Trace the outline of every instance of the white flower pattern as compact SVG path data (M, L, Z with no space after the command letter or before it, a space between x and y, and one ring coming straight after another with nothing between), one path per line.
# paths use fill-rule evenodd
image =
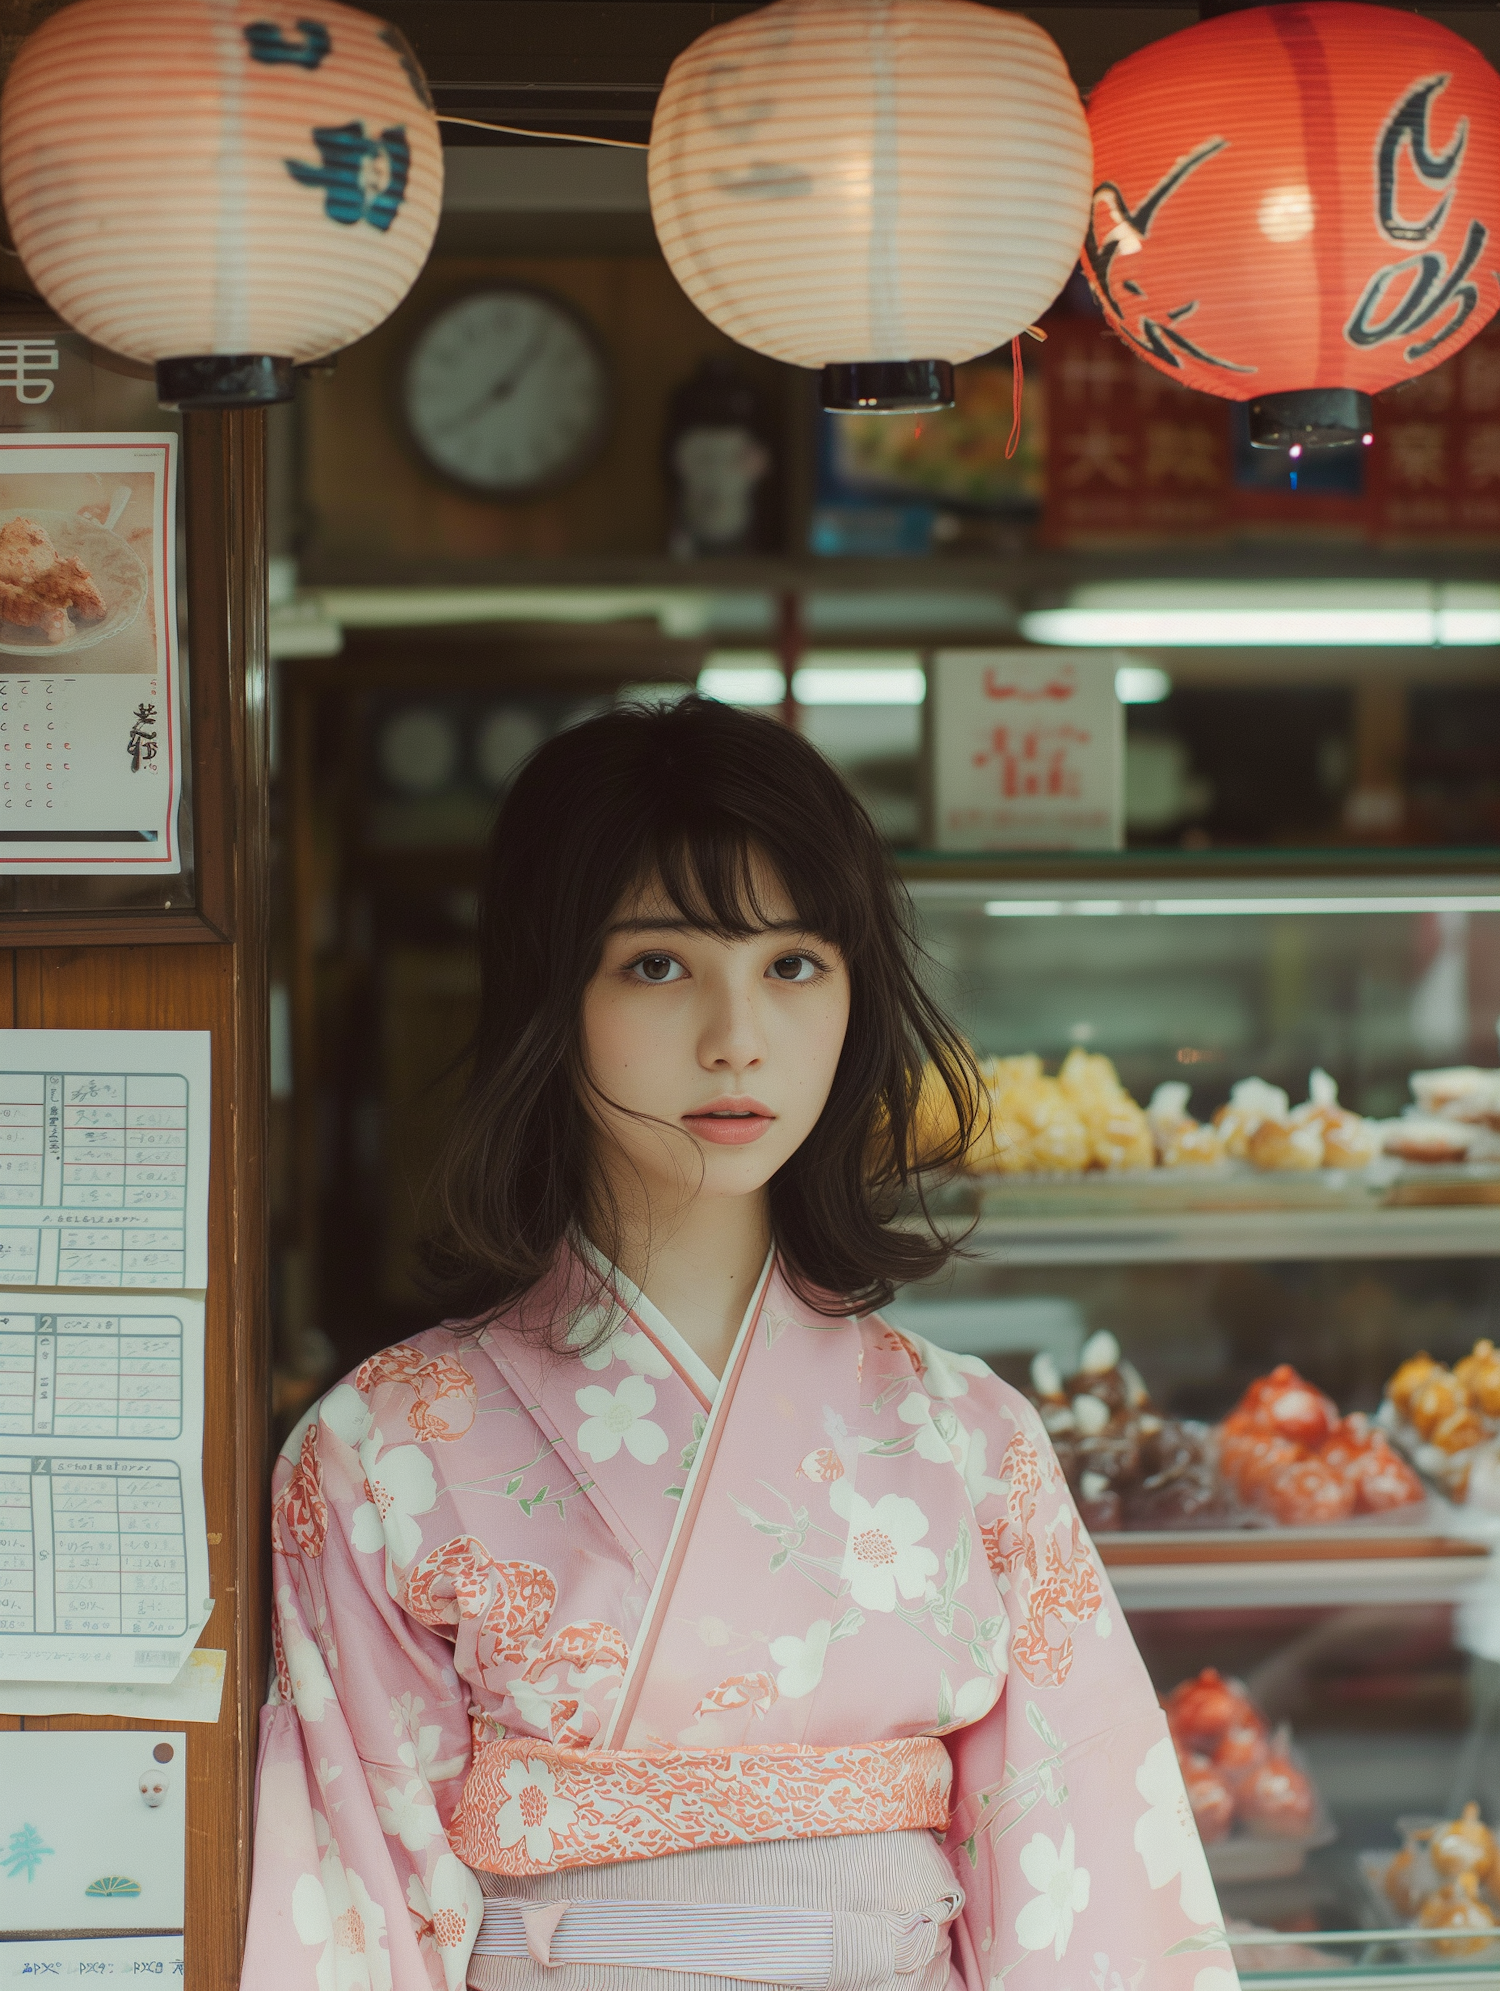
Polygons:
M511 1762L504 1774L503 1785L510 1797L497 1811L495 1822L497 1842L506 1848L524 1839L528 1858L537 1865L551 1858L555 1831L565 1828L572 1822L576 1808L572 1801L557 1795L553 1772L543 1759Z
M382 1434L373 1427L357 1448L364 1471L367 1500L354 1511L351 1534L356 1549L365 1553L387 1551L388 1583L394 1567L405 1567L417 1557L422 1545L422 1532L414 1517L430 1511L437 1503L437 1490L431 1458L417 1445L397 1446L381 1456Z
M1220 1916L1215 1892L1172 1742L1165 1738L1152 1745L1135 1777L1136 1789L1150 1807L1134 1824L1133 1844L1144 1863L1151 1888L1158 1891L1180 1876L1180 1906L1189 1920L1199 1925L1217 1922Z
M1026 1950L1037 1951L1052 1947L1055 1961L1062 1961L1070 1940L1075 1916L1086 1910L1090 1896L1090 1872L1075 1864L1075 1829L1069 1824L1058 1847L1045 1834L1037 1833L1018 1856L1023 1875L1037 1893L1018 1914L1015 1924L1016 1936Z
M809 1627L804 1639L788 1634L772 1640L769 1645L770 1657L780 1670L777 1675L777 1688L783 1698L794 1699L803 1698L814 1690L821 1681L832 1628L830 1619L817 1619Z
M383 1803L377 1807L377 1814L383 1830L398 1837L408 1850L419 1851L442 1833L441 1820L431 1800L431 1792L421 1779L412 1779L402 1786L392 1783L387 1789Z
M450 1852L443 1852L435 1862L425 1884L414 1875L408 1877L407 1904L417 1922L431 1924L431 1938L444 1968L445 1991L464 1991L467 1981L467 1964L473 1937L482 1917L483 1897L474 1873Z
M831 1484L829 1498L834 1511L848 1526L841 1576L849 1583L854 1602L865 1609L886 1612L895 1610L897 1590L908 1601L922 1597L939 1566L935 1553L917 1545L928 1531L929 1522L917 1503L904 1495L884 1494L873 1506L843 1478Z
M392 1991L392 1972L389 1954L385 1947L385 1911L373 1901L360 1875L342 1864L336 1843L330 1843L322 1856L318 1874L303 1873L294 1884L291 1906L294 1929L305 1946L323 1945L315 1970L316 1991Z
M664 1429L646 1416L656 1406L656 1391L644 1378L633 1373L624 1377L613 1393L601 1385L590 1385L576 1392L575 1401L586 1417L577 1434L578 1448L596 1464L614 1458L622 1445L639 1464L653 1465L667 1448L668 1440Z
M292 1700L303 1720L314 1723L321 1721L328 1706L335 1698L335 1691L322 1656L315 1644L299 1630L294 1599L290 1587L283 1585L278 1592L277 1602L284 1658L292 1689Z

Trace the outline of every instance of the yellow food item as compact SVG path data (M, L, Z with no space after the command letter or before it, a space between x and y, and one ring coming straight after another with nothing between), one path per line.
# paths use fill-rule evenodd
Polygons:
M1446 1367L1435 1365L1433 1371L1410 1395L1407 1413L1411 1422L1423 1437L1429 1437L1438 1426L1456 1413L1467 1409L1466 1395L1456 1378Z
M1478 1931L1486 1933L1464 1939L1435 1940L1433 1947L1439 1954L1456 1957L1474 1954L1484 1948L1486 1935L1496 1926L1496 1916L1479 1897L1479 1879L1471 1872L1464 1872L1424 1900L1417 1917L1418 1925L1427 1929Z
M1175 1126L1158 1130L1157 1141L1160 1164L1165 1167L1214 1164L1223 1159L1225 1148L1217 1128L1186 1118Z
M990 1102L989 1125L970 1150L966 1166L978 1173L1082 1172L1090 1162L1090 1141L1080 1114L1056 1080L1042 1075L1039 1059L1027 1057L988 1061L981 1067Z
M1459 1818L1438 1826L1432 1833L1428 1842L1429 1857L1435 1870L1445 1879L1451 1879L1470 1872L1481 1878L1489 1869L1496 1853L1496 1845L1492 1834L1480 1818L1478 1804L1470 1801Z
M1285 1119L1289 1109L1288 1096L1283 1089L1254 1077L1238 1081L1232 1088L1230 1100L1215 1115L1214 1123L1224 1144L1225 1152L1233 1159L1247 1159L1250 1142L1259 1127L1268 1119Z
M1254 1131L1247 1143L1247 1156L1253 1165L1266 1171L1307 1171L1319 1168L1324 1164L1324 1142L1322 1125L1314 1119L1297 1123L1276 1119L1265 1119Z
M1413 1398L1420 1388L1441 1368L1430 1356L1423 1352L1405 1360L1392 1376L1386 1387L1386 1393L1398 1412L1409 1417Z
M1366 1167L1380 1153L1381 1141L1379 1131L1362 1116L1337 1108L1323 1114L1323 1158L1325 1167L1354 1169Z
M1469 1355L1455 1365L1454 1374L1474 1406L1488 1417L1500 1417L1500 1355L1489 1340L1480 1340Z
M1466 1451L1483 1442L1488 1435L1487 1427L1476 1412L1466 1406L1455 1411L1434 1426L1428 1434L1430 1442L1440 1450L1450 1454Z
M1066 1057L1058 1076L1058 1083L1074 1104L1087 1131L1093 1165L1108 1170L1140 1169L1155 1166L1155 1147L1146 1113L1121 1085L1112 1062L1106 1057L1076 1048Z

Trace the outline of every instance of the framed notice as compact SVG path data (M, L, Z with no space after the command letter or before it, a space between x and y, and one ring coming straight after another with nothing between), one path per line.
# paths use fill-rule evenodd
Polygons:
M172 433L89 434L34 432L0 435L0 876L176 874L183 869L177 817L182 785L181 693L175 579L177 436Z
M1123 713L1113 682L1120 659L1111 653L1031 649L938 652L929 665L926 713L932 848L952 852L1099 850L1123 844Z

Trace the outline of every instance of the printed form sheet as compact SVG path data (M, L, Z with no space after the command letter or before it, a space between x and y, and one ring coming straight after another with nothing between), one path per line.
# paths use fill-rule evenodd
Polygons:
M140 1683L170 1680L184 1663L211 1608L201 1476L207 1207L208 1035L201 1032L5 1032L0 1035L0 1287L0 1374L0 1679Z

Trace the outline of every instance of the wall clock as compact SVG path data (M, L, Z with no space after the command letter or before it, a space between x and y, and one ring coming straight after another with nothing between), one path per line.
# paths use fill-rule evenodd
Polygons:
M608 368L594 333L572 306L546 293L520 286L497 285L471 292L444 305L419 332L409 352L401 382L403 410L412 439L428 466L474 491L498 498L523 498L561 484L582 471L602 446L611 424Z

